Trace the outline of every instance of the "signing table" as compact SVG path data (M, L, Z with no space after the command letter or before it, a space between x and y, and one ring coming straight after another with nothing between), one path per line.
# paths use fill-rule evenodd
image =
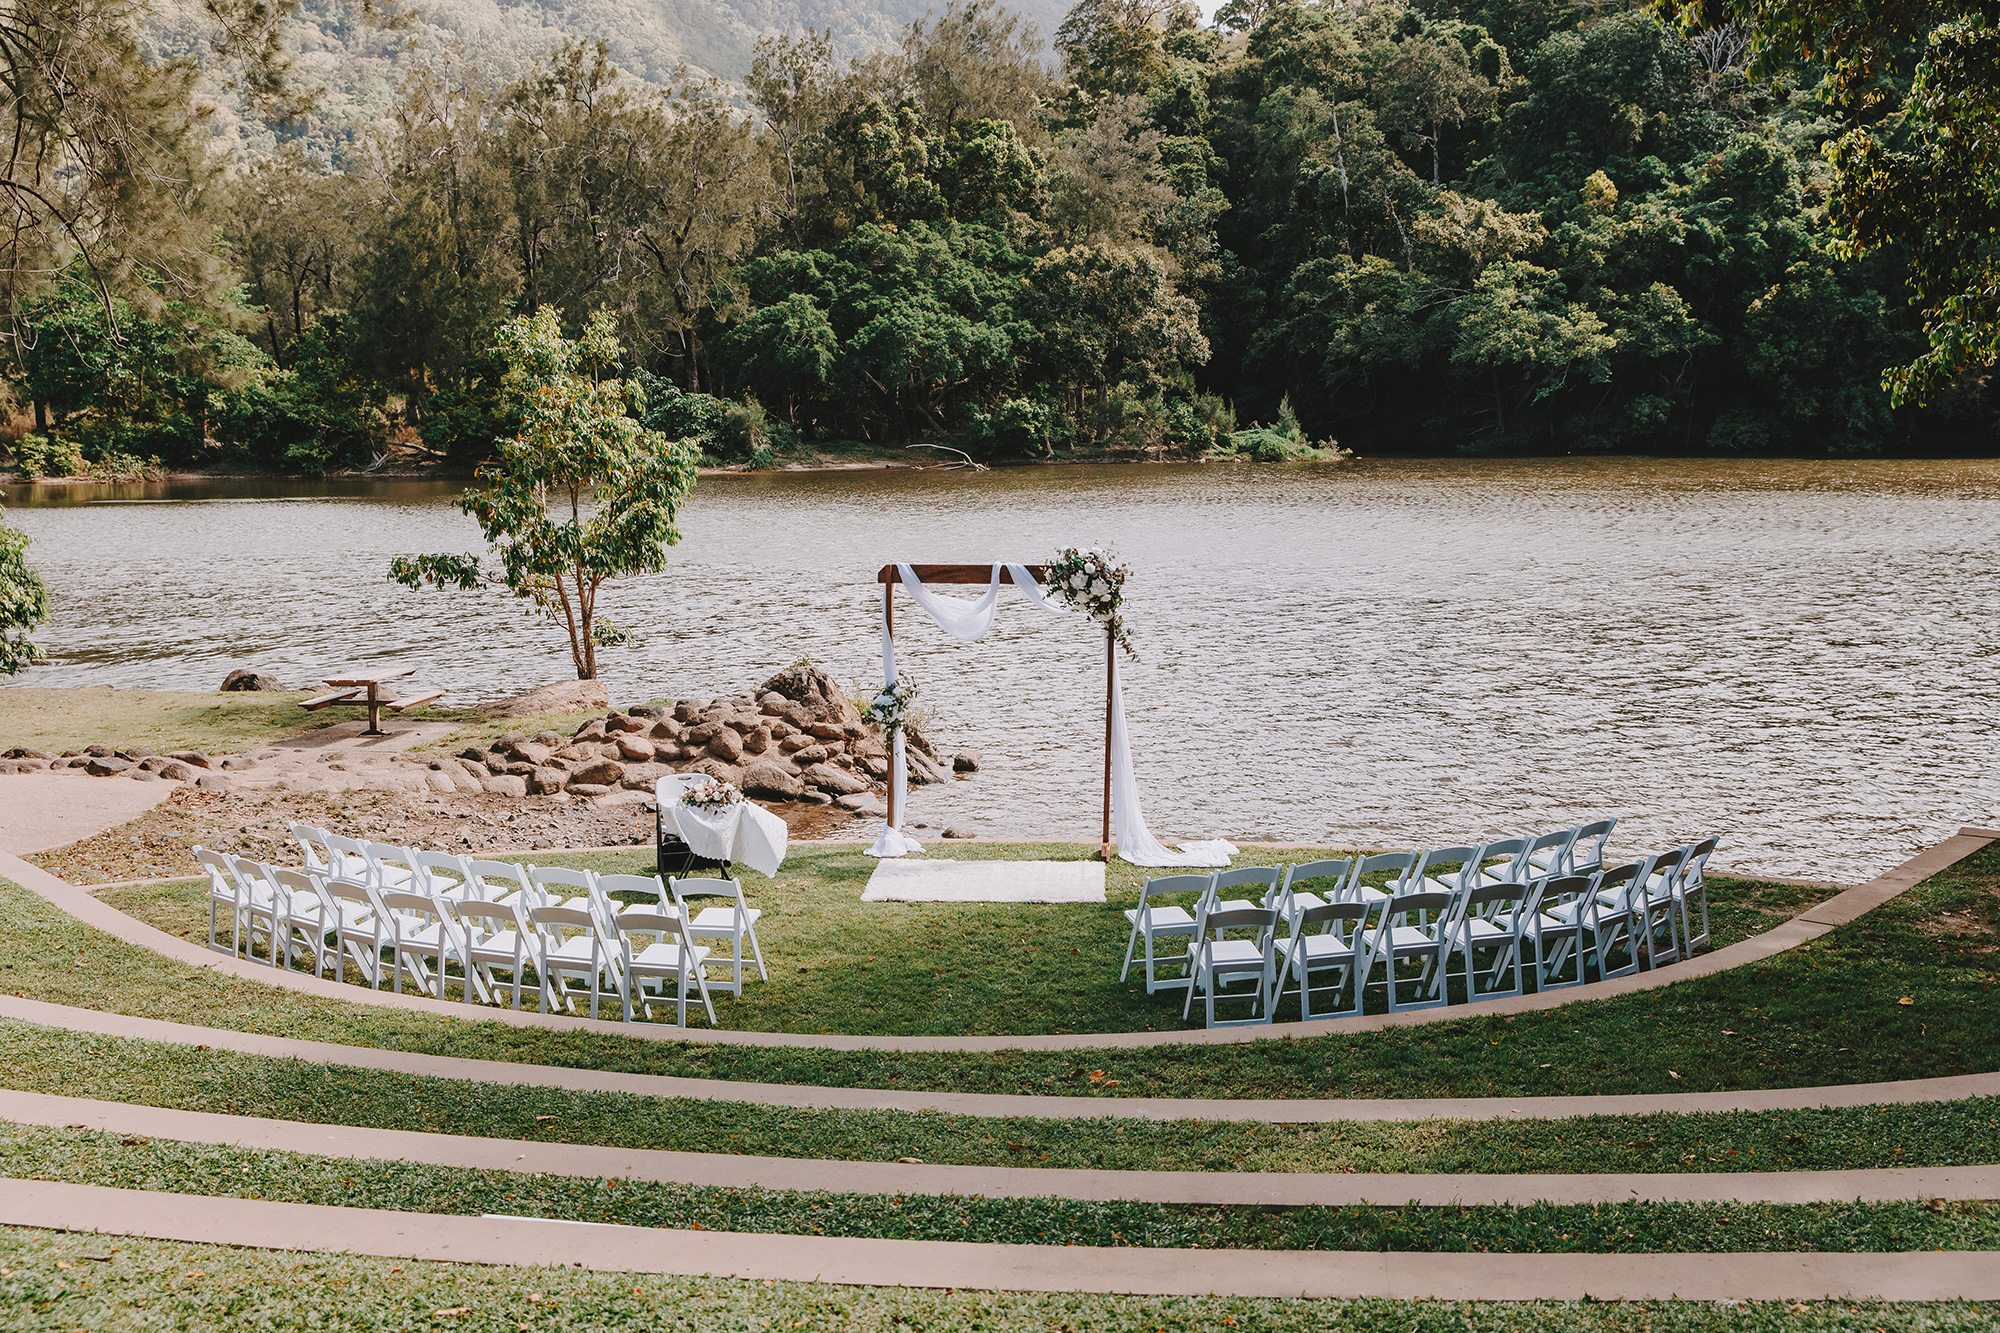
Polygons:
M768 877L775 876L786 855L789 833L784 821L753 802L747 800L714 809L699 808L682 803L682 776L663 777L656 783L655 798L660 812L668 818L693 855L707 860L747 865ZM684 775L699 781L706 780L703 774Z

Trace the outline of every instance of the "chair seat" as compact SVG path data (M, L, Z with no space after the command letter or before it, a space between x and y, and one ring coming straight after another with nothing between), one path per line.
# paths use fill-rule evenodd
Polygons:
M1469 917L1466 924L1469 937L1475 940L1486 940L1509 939L1515 934L1511 919L1504 918L1496 920L1474 917Z
M1195 925L1195 919L1184 909L1177 906L1149 907L1146 911L1146 923L1155 935L1172 931L1191 932ZM1139 909L1126 909L1123 914L1128 922L1138 924Z
M484 962L499 961L511 964L519 947L519 938L516 932L510 929L498 932L485 940L470 947L469 952L474 961Z
M565 942L556 948L545 951L543 957L547 968L588 969L594 965L593 951L590 940L577 938Z
M736 908L713 906L701 910L689 922L689 930L691 934L705 937L714 932L732 936L738 928L739 917ZM741 917L745 929L752 928L761 917L761 909L750 908L743 911Z
M1349 960L1353 958L1356 951L1354 945L1331 934L1303 935L1294 940L1278 940L1276 946L1280 956L1288 960L1296 954L1302 955L1308 964L1327 959Z
M678 977L682 969L684 954L678 945L656 942L633 956L629 969L632 975L650 977ZM694 967L699 967L708 957L711 951L704 946L690 946L685 952L685 958Z
M1398 953L1418 953L1438 950L1442 942L1420 928L1408 926L1395 926L1390 929L1389 946Z
M436 952L445 945L442 927L433 923L413 933L405 932L400 935L400 947L425 952Z

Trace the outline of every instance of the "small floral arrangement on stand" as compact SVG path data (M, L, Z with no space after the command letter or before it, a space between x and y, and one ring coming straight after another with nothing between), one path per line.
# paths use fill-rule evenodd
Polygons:
M1048 589L1076 608L1103 624L1112 640L1136 661L1137 654L1131 643L1130 632L1122 614L1123 589L1129 574L1129 566L1121 562L1114 551L1107 548L1064 548L1044 563Z
M884 686L863 711L863 719L881 726L891 739L904 728L914 707L918 691L914 680L906 673L901 673L893 685Z
M681 804L710 812L716 812L741 803L743 799L741 792L735 784L708 776L703 782L686 784L681 795Z

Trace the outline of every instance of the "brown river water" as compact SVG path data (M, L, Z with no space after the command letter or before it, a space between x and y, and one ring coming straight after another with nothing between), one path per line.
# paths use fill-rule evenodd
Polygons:
M885 562L1037 561L1062 544L1114 543L1134 567L1127 601L1142 659L1124 672L1136 759L1155 833L1383 846L1452 843L1615 813L1625 820L1613 849L1635 852L1719 832L1728 867L1857 882L1961 825L2000 819L1995 762L2000 461L1371 460L1352 465L1041 468L982 473L834 472L703 478L666 573L612 586L603 609L639 639L601 657L615 699L739 692L804 654L859 688L879 679L877 568ZM459 704L511 694L569 674L565 635L502 594L408 593L385 580L392 554L479 548L445 483L334 481L8 489L9 520L30 533L56 609L42 642L59 658L16 684L212 689L231 666L250 665L301 686L353 664L408 664ZM944 744L983 752L977 778L914 791L912 819L981 833L1095 839L1101 766L1103 647L1086 622L1007 610L985 643L950 641L903 598L898 641Z

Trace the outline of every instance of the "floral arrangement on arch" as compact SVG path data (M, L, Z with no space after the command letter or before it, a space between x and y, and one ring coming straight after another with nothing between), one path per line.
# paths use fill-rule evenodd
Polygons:
M1065 601L1103 624L1112 640L1135 660L1137 656L1122 611L1122 602L1129 569L1110 548L1072 548L1061 549L1044 564L1047 587Z
M710 812L719 811L742 802L742 793L734 783L708 776L703 782L685 784L681 797L681 804Z
M906 726L918 693L916 683L908 673L900 673L894 685L885 685L863 710L863 719L881 726L891 739Z

